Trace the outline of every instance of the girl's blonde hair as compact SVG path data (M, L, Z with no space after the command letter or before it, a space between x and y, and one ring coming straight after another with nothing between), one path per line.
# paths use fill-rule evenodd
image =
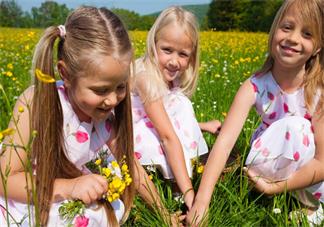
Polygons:
M319 113L323 113L324 95L323 93L324 89L324 32L323 28L324 24L323 22L324 16L324 0L285 0L281 7L277 13L270 30L268 42L268 48L269 54L264 64L259 73L264 73L269 71L273 68L274 59L271 52L272 48L272 41L275 33L279 26L281 21L288 10L293 6L300 10L298 17L307 25L308 25L312 34L312 40L314 44L314 51L320 49L318 53L313 55L306 63L305 70L306 70L303 83L305 104L307 109L312 112L316 109ZM320 98L317 107L315 101L319 90L320 92Z
M57 59L61 60L65 63L68 76L73 81L86 72L99 57L112 56L119 59L125 56L132 57L132 49L130 40L128 34L119 18L110 11L104 8L82 7L75 10L70 14L65 23L66 33L65 37L60 37L60 30L56 27L50 27L46 29L42 37L36 47L33 60L33 75L35 75L35 69L40 69L42 72L54 77L54 45L57 38L60 38L57 50ZM36 184L41 224L46 225L50 208L53 189L53 183L56 178L73 178L83 175L67 157L65 151L63 128L63 119L62 110L57 90L55 83L49 84L40 82L35 78L35 89L32 107L32 129L38 132L37 136L33 143L32 152L32 158L34 163L36 163ZM115 108L114 128L116 129L116 140L117 160L121 160L124 154L127 158L127 163L130 169L130 173L133 177L134 169L134 164L133 141L130 96L129 93L129 83L126 87L127 90L125 99L118 104ZM125 204L126 210L123 220L125 219L131 207L134 195L134 187L132 183L125 191L122 198ZM114 226L118 225L112 208L109 203L105 203L108 218L111 225Z
M174 6L162 11L151 28L148 34L146 44L146 52L144 58L137 61L136 68L144 68L148 76L144 79L147 79L146 87L148 96L146 100L151 101L164 95L168 90L168 84L164 81L163 76L159 69L156 45L160 33L163 28L172 23L175 23L180 26L191 40L193 49L190 59L189 66L179 78L179 86L181 90L186 96L191 97L196 87L198 77L199 63L199 31L196 17L191 12L187 11L180 7Z

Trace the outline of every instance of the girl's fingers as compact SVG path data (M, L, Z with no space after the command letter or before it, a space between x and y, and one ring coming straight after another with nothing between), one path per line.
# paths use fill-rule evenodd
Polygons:
M180 222L184 220L185 220L186 216L187 215L180 215L179 214L178 219Z

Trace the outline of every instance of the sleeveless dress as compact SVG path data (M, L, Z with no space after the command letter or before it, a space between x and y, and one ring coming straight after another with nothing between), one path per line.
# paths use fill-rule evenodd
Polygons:
M263 75L254 75L250 79L254 89L256 97L255 105L257 113L261 116L262 122L253 134L251 141L252 142L251 149L246 160L246 165L257 172L258 174L274 181L280 181L288 179L291 174L295 172L313 158L315 154L315 147L313 129L311 123L311 115L307 110L304 103L304 92L302 87L293 93L284 93L273 77L271 71ZM324 202L324 184L321 182L306 188L307 192L312 194L314 201L319 201ZM315 99L315 103L318 101L319 95Z
M62 81L57 81L57 87L62 107L64 120L64 136L67 156L72 163L83 172L87 175L90 171L85 167L86 163L96 158L99 151L108 151L108 161L112 161L115 160L106 143L108 141L110 134L111 124L109 119L101 122L93 122L89 123L85 122L80 122L77 116L73 110L66 95ZM7 226L6 212L9 211L9 214L16 220L9 219L11 225L16 226L17 221L22 226L33 226L34 221L33 220L33 216L30 224L29 222L28 213L28 204L17 202L8 198L8 209L6 209L4 197L0 197L0 226ZM101 226L109 226L105 210L102 206L98 208L97 204L92 204L86 208L84 214L87 225L83 221L84 226L94 227ZM60 218L58 209L63 201L51 204L47 226L67 226L66 222ZM118 199L111 203L111 204L114 209L117 221L120 221L124 213L125 208L123 202ZM31 215L34 207L30 205ZM77 221L75 217L74 224Z
M208 153L208 148L196 119L194 111L191 102L188 97L183 94L176 85L174 88L168 91L166 95L163 96L163 103L168 116L172 124L174 130L179 139L183 149L185 162L189 177L192 177L192 172L193 168L191 160L201 155ZM135 155L142 165L153 165L160 170L165 179L173 179L174 177L166 158L164 150L160 142L159 136L152 123L145 112L142 100L135 90L135 91L131 93L132 109L134 137L134 147Z

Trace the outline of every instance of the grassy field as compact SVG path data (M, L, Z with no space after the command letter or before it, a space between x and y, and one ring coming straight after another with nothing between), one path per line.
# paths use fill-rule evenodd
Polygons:
M240 84L262 65L267 53L267 35L262 33L216 32L201 32L201 63L199 83L195 94L192 99L196 115L199 121L214 119L224 119L234 96ZM249 148L250 137L257 125L259 120L253 111L249 116L247 121L233 151L232 160L215 189L210 207L209 217L209 226L293 226L297 225L288 218L289 211L298 207L298 203L288 193L269 198L252 191L247 179L242 173L242 167ZM31 83L30 69L33 49L42 31L41 30L1 28L0 33L0 84L5 92L0 91L0 131L6 129L12 108L18 95ZM129 219L124 226L166 226L158 215L144 205L137 197ZM164 182L159 175L153 173L152 178L160 190L163 200L170 211L175 211L183 208L183 204L174 200L171 193L170 185ZM143 54L145 47L146 32L131 32L136 58ZM201 174L196 172L193 181L196 190L198 187ZM210 148L216 138L206 134L205 137ZM5 95L10 103L5 102Z

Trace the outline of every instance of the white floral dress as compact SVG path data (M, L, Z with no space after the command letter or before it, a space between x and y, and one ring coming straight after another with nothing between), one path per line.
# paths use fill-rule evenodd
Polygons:
M262 122L255 132L252 138L252 146L246 161L246 165L253 169L261 175L275 181L285 180L292 174L314 157L315 152L315 148L313 130L311 123L311 114L307 112L304 102L304 92L302 87L293 93L285 93L276 82L271 72L261 75L254 75L250 79L254 89L256 97L255 106L258 113L262 117ZM314 199L324 202L324 184L321 182L305 189L313 195Z
M109 120L101 122L94 122L88 123L84 122L80 122L77 116L73 110L65 93L63 84L60 80L57 84L59 95L63 111L64 121L64 133L67 156L70 160L78 168L86 174L90 172L85 166L86 163L96 158L99 151L106 150L110 151L106 143L109 138L111 129ZM10 225L16 226L16 222L20 223L20 226L33 226L33 224L29 223L28 214L28 205L24 203L20 203L10 199L8 201L8 209L6 209L4 197L0 197L0 226L7 226L6 211L8 210L10 215L15 219L10 218ZM81 221L82 226L90 226L94 227L101 226L109 226L104 208L100 208L95 204L91 204L85 211L84 217ZM67 226L66 222L60 218L58 210L62 202L52 204L49 214L48 226ZM123 203L120 199L110 203L114 209L117 220L120 221L124 213L125 208ZM115 160L112 153L108 159L111 161ZM80 226L80 221L75 219L73 223L77 221ZM31 205L31 212L33 211Z
M200 129L190 100L177 88L174 88L169 91L167 95L163 97L163 103L169 118L176 133L182 145L187 170L190 177L192 176L192 166L191 159L195 158L203 154L208 153L208 148ZM131 97L132 99L132 110L133 118L135 155L142 165L155 165L162 173L165 179L170 179L174 178L173 174L167 161L163 147L161 145L159 136L144 109L143 104L139 96L134 92Z

